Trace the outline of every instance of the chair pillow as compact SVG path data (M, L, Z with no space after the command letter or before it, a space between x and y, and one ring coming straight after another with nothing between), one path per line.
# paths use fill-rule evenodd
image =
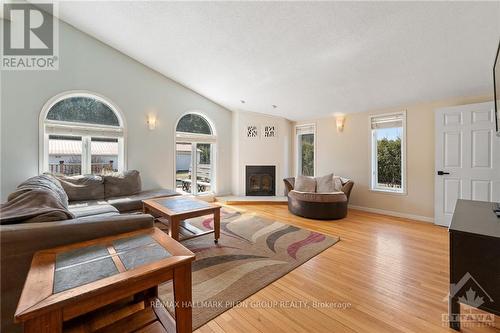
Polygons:
M304 192L316 192L316 180L314 177L304 176L297 176L295 183L294 189L297 191Z
M62 186L67 194L70 201L98 200L104 199L104 185L102 176L91 175L65 176L61 175L56 177L60 182Z
M140 175L139 171L135 170L131 170L118 173L113 173L103 176L104 180L104 186L105 198L124 196L136 194L141 192L142 186Z
M334 190L332 191L342 191L342 188L345 183L343 182L341 177L337 176L334 176L332 177Z
M336 191L334 185L333 177L334 179L333 173L325 176L319 177L315 177L316 183L316 192L319 193L329 193L334 192Z

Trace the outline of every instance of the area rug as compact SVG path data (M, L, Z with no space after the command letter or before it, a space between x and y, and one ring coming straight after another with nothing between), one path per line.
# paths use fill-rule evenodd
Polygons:
M193 328L194 330L287 273L336 243L339 239L272 220L248 213L243 213L224 207L221 211L221 237L218 244L213 243L213 233L184 241L181 243L196 254L196 259L192 265L193 295ZM169 311L173 314L173 306L172 282L159 286L159 298ZM213 217L201 217L188 220L190 224L202 230L213 229Z

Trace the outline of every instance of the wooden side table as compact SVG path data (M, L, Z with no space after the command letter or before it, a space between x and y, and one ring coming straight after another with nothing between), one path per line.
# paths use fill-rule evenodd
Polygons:
M45 250L35 253L15 315L15 321L24 323L24 332L48 333L67 332L90 332L96 330L103 331L130 332L142 330L149 332L172 332L183 333L192 331L192 317L191 264L195 258L194 254L157 228L151 228ZM158 285L169 280L173 280L175 308L175 321L158 300Z
M208 234L214 232L214 240L216 244L220 236L220 214L221 206L220 206L190 197L176 196L174 197L160 198L155 199L143 200L143 212L148 213L168 219L168 231L170 236L176 240L180 240L180 227L185 229L192 235L181 239L183 240ZM207 231L200 230L184 222L184 220L195 217L210 215L212 213L214 217L214 229Z

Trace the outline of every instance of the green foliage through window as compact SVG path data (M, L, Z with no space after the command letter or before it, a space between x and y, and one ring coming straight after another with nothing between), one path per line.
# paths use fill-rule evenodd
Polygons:
M176 129L176 131L181 132L201 134L208 134L208 135L212 134L211 128L208 122L202 116L195 114L187 114L180 119Z
M314 176L314 134L302 134L298 137L300 138L301 152L301 163L302 175L307 176Z
M389 187L400 188L402 184L402 173L401 138L393 139L382 138L377 141L377 176L378 183Z
M90 97L78 96L80 97L70 97L57 102L49 111L47 115L47 120L53 120L71 122L103 125L116 126L121 126L118 118L114 111L108 106L100 101Z
M197 149L200 150L200 159L199 163L202 164L211 164L210 158L211 144L197 144Z

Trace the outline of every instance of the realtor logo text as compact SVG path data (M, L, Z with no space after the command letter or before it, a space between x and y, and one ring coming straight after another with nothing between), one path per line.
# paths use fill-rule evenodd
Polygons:
M58 70L58 29L57 18L54 17L56 6L52 3L3 3L4 18L3 23L3 36L1 69L6 70Z

